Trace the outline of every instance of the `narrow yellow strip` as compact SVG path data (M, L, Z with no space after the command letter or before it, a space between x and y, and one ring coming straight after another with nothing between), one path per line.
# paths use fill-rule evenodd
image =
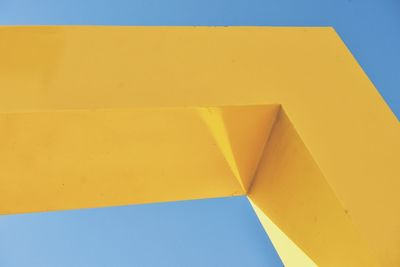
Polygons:
M317 266L292 240L274 224L256 204L248 197L249 200L256 214L274 246L278 253L281 259L286 267L312 267Z
M233 153L232 147L230 143L228 133L226 129L220 109L216 108L209 107L207 108L198 108L200 116L204 121L208 127L216 142L218 146L225 158L232 171L233 174L238 181L241 185L244 191L246 189L241 176L235 159Z

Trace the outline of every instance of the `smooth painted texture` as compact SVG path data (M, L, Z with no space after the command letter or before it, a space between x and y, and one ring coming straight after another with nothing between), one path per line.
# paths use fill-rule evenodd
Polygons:
M207 108L202 108L199 110L202 118L204 120L213 136L221 152L224 156L234 175L240 183L244 192L247 192L251 184L265 145L268 139L277 114L280 108L279 105L259 105L255 106L231 106Z
M371 253L371 249L365 241L360 236L358 231L353 225L348 211L344 209L332 190L307 149L300 139L285 113L282 109L278 115L268 143L266 147L253 183L248 194L250 199L260 210L274 224L307 255L319 266L329 267L344 266L361 267L378 266L376 257ZM289 253L293 247L288 247L284 253ZM261 221L266 220L261 216ZM276 247L279 253L279 246Z
M0 24L7 25L151 25L195 25L224 26L228 25L245 26L261 25L266 26L333 26L339 34L397 116L400 117L400 76L398 71L400 67L400 54L397 49L400 45L400 0L334 0L287 0L283 1L265 0L232 1L228 0L184 0L115 0L111 1L103 0L60 0L56 1L40 0L0 0Z
M0 216L0 267L20 267L24 266L41 267L108 267L112 266L169 267L202 267L206 266L213 267L227 266L238 267L248 266L255 267L278 267L283 265L253 212L246 197L233 197L229 198L213 199L120 207L57 212L4 216Z
M5 41L0 43L0 88L7 88L0 91L0 108L2 112L79 109L153 107L169 106L196 107L230 105L281 104L293 122L299 136L307 148L334 195L351 216L351 222L372 249L371 255L378 257L381 265L398 266L400 262L398 246L400 242L400 197L398 193L400 172L398 161L400 157L400 129L398 121L332 28L210 27L66 27L1 27L0 38Z
M260 154L255 152L253 148L262 148L266 141L279 106L266 106L259 107L226 107L214 108L223 112L227 108L230 115L236 117L247 114L249 122L243 130L244 125L229 123L229 130L239 133L236 139L230 140L226 134L214 132L202 114L208 108L151 108L100 110L81 110L13 113L0 113L0 178L0 214L96 207L180 200L239 195L244 194L246 189L241 186L242 178L235 175L235 166L254 173ZM218 146L220 140L231 141L237 152L241 152L242 158L228 158L232 151L225 151ZM223 119L215 124L225 128ZM246 173L246 180L253 176Z
M264 228L270 239L281 259L285 267L317 267L317 266L302 249L297 246L284 232L270 220L262 210L249 199L250 202L257 216Z

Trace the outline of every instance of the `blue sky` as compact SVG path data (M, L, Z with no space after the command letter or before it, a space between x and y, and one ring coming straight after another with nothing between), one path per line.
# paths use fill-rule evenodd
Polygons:
M244 197L192 201L110 208L7 216L0 216L0 266L8 267L35 266L45 267L70 266L78 267L103 266L231 266L281 266L279 260L248 202ZM400 113L400 0L269 0L113 0L51 0L0 0L0 25L64 25L68 24L83 25L252 25L285 26L333 26L337 31L398 118Z
M263 267L267 266L274 267L283 266L246 197L231 197L225 198L187 201L95 209L16 215L0 216L0 267L107 267L112 266L121 267L129 266L148 267L164 266L169 267Z

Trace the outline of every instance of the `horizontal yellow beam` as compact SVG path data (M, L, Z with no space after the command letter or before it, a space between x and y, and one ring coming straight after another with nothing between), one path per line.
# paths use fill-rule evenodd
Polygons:
M0 113L0 210L0 214L84 208L215 197L241 195L245 194L242 179L247 180L253 175L245 172L255 168L259 157L254 157L254 147L263 147L278 109L277 105L249 107L148 108L101 110L77 110L46 112ZM240 137L237 141L228 139L228 133L214 132L207 120L214 120L213 115L204 118L204 114L210 110L223 113L228 112L231 116L240 117L248 123L234 125L228 121L216 119L214 126L240 132ZM223 142L241 152L241 159L234 158L231 151L226 151L217 144Z

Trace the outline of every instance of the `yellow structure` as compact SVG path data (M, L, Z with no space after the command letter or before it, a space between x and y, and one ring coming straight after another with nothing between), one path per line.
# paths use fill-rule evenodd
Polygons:
M0 27L0 214L6 214L179 200L247 194L287 267L301 262L305 266L400 266L400 128L397 120L332 28L228 27L76 27Z

